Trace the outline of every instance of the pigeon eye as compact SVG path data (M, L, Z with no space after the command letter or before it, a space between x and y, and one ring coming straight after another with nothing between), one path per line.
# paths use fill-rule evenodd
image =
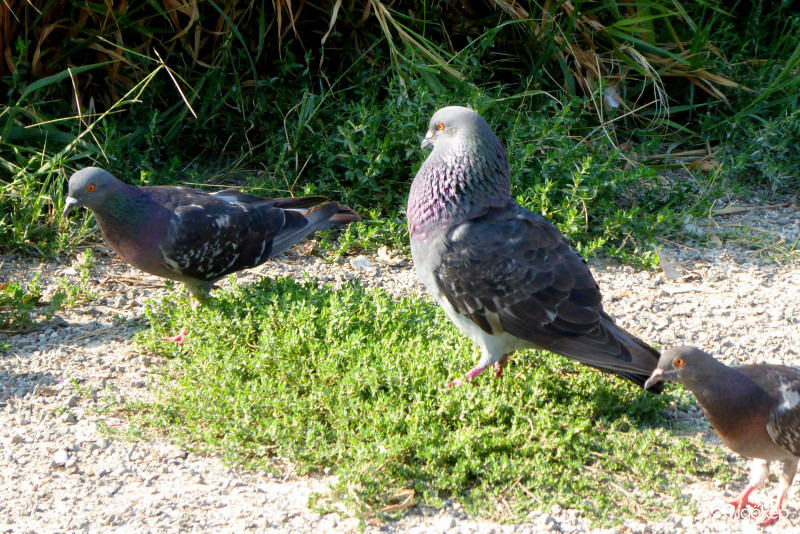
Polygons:
M437 130L443 130L445 127L443 123L437 123L436 126Z
M93 184L91 184L87 186L87 191L89 192L93 192L95 190L96 186Z
M679 368L683 367L685 362L684 362L683 358L676 358L673 363L674 367Z

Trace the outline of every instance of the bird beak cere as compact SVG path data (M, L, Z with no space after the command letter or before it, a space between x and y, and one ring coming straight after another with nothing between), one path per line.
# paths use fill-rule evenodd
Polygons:
M433 139L433 132L429 130L426 134L421 144L421 148L425 149L433 146L432 137Z
M662 381L664 373L662 369L656 368L648 379L644 384L644 389L646 390L653 385L657 383Z
M67 197L66 199L64 208L62 213L62 217L66 217L71 213L78 203L78 200L72 197Z

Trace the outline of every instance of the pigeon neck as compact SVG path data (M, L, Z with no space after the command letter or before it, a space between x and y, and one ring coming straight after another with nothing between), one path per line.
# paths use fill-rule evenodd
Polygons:
M106 196L102 205L93 209L99 226L107 239L116 240L125 239L130 235L137 235L154 222L159 210L153 210L154 200L142 189L124 184L117 191Z
M703 376L699 376L687 385L703 408L713 426L725 432L728 426L738 426L740 419L757 415L756 411L761 404L759 400L768 398L768 394L757 384L747 376L738 371L719 362L714 361L713 372Z
M412 184L407 215L412 235L418 235L431 229L460 223L482 215L492 208L503 208L514 201L510 193L510 174L504 148L498 143L483 147L478 143L460 145L456 150L434 150L424 162Z

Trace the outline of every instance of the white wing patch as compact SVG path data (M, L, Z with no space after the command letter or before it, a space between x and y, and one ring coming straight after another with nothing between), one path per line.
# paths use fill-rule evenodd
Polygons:
M177 273L181 273L180 267L178 263L167 256L163 249L164 248L160 246L158 247L161 252L164 262L169 268Z
M800 404L800 393L792 389L790 384L782 382L780 387L780 391L783 399L783 401L779 407L779 409L788 411L793 409Z
M231 218L229 215L221 215L216 218L216 223L220 229L230 224Z
M239 202L238 198L236 196L217 194L219 193L214 193L213 195L217 198L218 198L229 203L234 203Z

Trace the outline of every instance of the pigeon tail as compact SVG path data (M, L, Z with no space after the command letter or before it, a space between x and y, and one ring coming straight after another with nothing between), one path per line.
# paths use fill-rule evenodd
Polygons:
M625 363L630 365L630 369L617 369L612 371L632 382L643 387L653 371L657 366L661 353L636 336L618 326L604 312L601 323L612 332L613 336L621 345L624 351L630 355L631 361ZM663 383L657 383L645 389L652 393L660 393L663 388Z
M342 210L342 206L335 202L330 202L325 204L314 206L303 211L285 210L285 223L283 228L273 240L270 256L275 256L291 248L309 234L354 220L360 220L357 214L345 205L346 211Z
M328 228L338 225L347 224L354 222L360 222L362 219L355 211L348 206L342 204L338 204L339 210L330 220L330 225Z
M563 337L543 348L605 372L617 375L643 387L657 366L660 353L643 341L619 326L605 313L601 313L599 333L593 336ZM663 388L663 383L655 383L646 390L652 393L660 393Z

